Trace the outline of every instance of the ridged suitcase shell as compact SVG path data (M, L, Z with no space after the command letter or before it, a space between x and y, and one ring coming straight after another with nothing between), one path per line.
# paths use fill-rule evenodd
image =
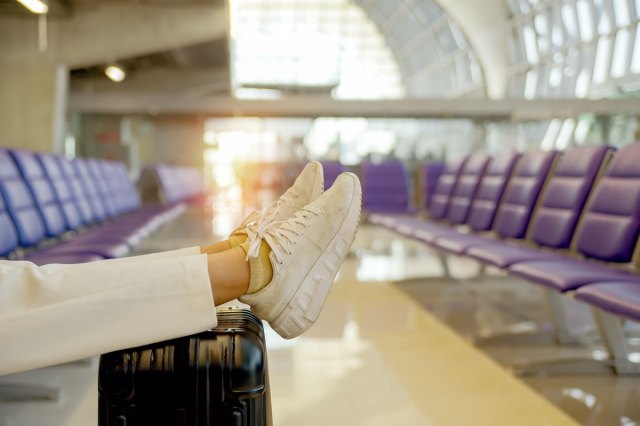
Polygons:
M214 329L190 336L105 354L100 358L99 387L99 426L208 425L256 426L271 425L271 413L265 340L262 324L250 311L236 308L217 310L218 326Z

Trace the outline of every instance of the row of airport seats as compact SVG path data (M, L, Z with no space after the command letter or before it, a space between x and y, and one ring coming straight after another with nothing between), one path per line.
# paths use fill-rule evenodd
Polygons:
M633 143L618 151L605 145L572 148L564 152L548 151L503 154L492 158L483 154L474 154L460 161L447 163L439 178L428 208L428 219L403 215L373 214L369 217L370 222L392 229L401 234L421 241L447 253L470 257L486 265L496 267L545 289L556 326L556 337L560 343L571 341L573 336L562 311L561 295L569 295L592 306L597 325L611 357L608 361L617 373L639 373L639 364L630 362L623 337L623 320L640 321L640 245L638 239L640 228L640 143Z
M127 169L123 163L96 159L77 159L70 161L58 155L0 148L0 257L19 260L27 260L40 265L54 263L80 263L124 256L144 238L161 225L174 219L185 210L184 204L173 202L161 205L142 206L136 189L129 179Z
M382 213L409 214L417 211L411 197L410 178L403 164L398 161L378 163L363 163L357 170L349 168L336 162L323 162L325 187L329 188L340 173L350 171L356 172L361 180L363 195L363 208L366 213ZM431 177L431 181L437 180Z

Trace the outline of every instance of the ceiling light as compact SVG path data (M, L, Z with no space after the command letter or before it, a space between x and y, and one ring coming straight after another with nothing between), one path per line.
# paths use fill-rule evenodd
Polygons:
M110 65L112 66L108 66L105 70L105 74L106 74L108 78L115 82L119 82L123 81L126 77L126 73L121 67L114 65Z
M48 5L41 0L16 0L20 3L30 11L35 14L46 14L48 11Z

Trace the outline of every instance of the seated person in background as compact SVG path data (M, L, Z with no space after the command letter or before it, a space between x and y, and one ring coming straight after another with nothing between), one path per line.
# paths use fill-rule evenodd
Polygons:
M53 264L40 267L25 261L0 261L0 374L7 374L71 361L117 350L165 340L204 331L216 326L215 306L238 298L249 306L258 317L269 322L275 331L285 338L293 338L304 332L316 321L337 273L354 239L361 209L361 191L358 177L349 173L342 174L328 191L323 194L323 173L321 163L313 162L307 165L292 187L263 214L253 213L226 240L211 246L191 248L149 255L70 265Z

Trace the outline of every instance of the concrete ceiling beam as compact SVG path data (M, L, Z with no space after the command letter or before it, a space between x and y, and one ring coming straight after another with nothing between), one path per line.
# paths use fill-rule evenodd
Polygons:
M416 118L463 118L497 120L538 120L575 117L587 113L598 115L614 115L623 114L640 115L640 100L630 99L605 99L597 100L575 99L503 100L469 99L411 99L389 100L338 100L330 98L306 97L289 98L274 100L245 100L228 97L198 97L194 98L169 96L157 93L150 93L133 97L125 94L106 94L102 95L75 93L71 95L70 105L72 110L80 112L130 114L150 113L157 114L203 114L228 117L241 116L274 117L323 117Z
M146 93L161 90L165 93L173 95L187 93L201 88L224 83L226 89L230 91L230 75L227 67L212 67L208 68L182 68L178 69L168 68L153 68L145 70L130 72L125 80L116 84L104 75L86 78L75 78L71 80L71 93L90 93L96 96L104 93L129 94L133 96L139 93Z
M68 19L49 20L47 28L47 51L41 52L38 48L38 30L37 17L26 21L24 17L0 16L0 63L61 63L73 68L92 66L108 62L186 46L226 37L228 24L227 9L218 3L188 3L182 6L172 4L159 6L130 2L102 2L96 8L76 10Z

